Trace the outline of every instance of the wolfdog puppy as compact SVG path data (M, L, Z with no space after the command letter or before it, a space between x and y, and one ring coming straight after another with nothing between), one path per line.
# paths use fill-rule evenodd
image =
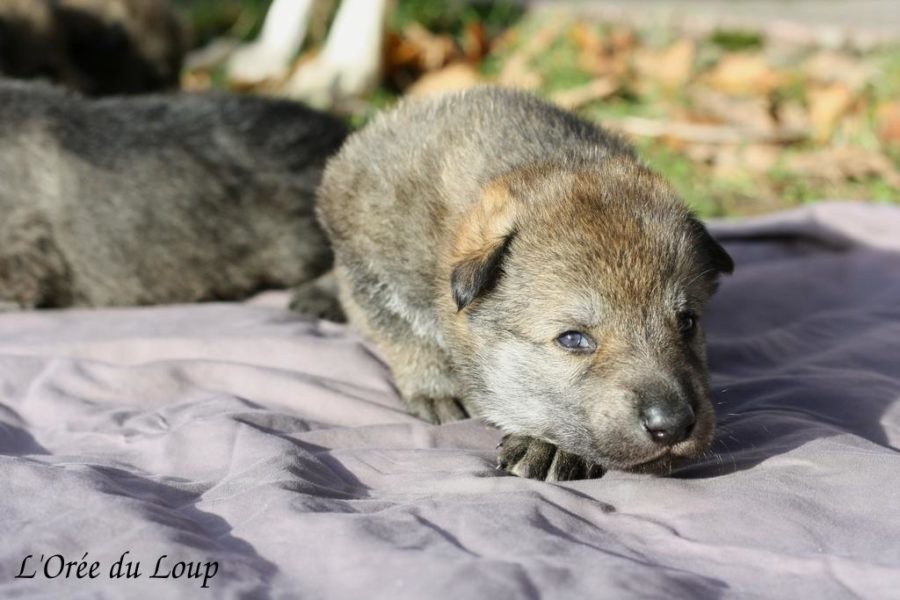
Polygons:
M592 124L523 93L484 88L422 102L407 102L352 136L326 169L319 204L319 216L332 242L341 301L350 321L383 349L409 411L433 422L446 422L476 413L507 433L500 455L500 466L519 476L556 480L595 476L610 468L662 473L705 450L713 439L714 415L709 396L702 314L720 273L732 271L732 260L662 178L642 165L628 144Z

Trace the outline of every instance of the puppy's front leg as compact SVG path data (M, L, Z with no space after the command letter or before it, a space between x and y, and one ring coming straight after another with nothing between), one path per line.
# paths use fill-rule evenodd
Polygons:
M369 300L368 310L364 309L349 290L348 276L339 266L334 273L340 292L340 302L349 320L367 337L376 342L385 355L398 389L411 414L430 422L440 424L468 418L469 413L460 400L461 396L452 369L450 359L437 343L415 332L408 321L391 312L375 309L375 301ZM378 295L381 289L374 286L363 290L359 295L382 298Z
M430 422L440 424L468 418L469 414L461 402L449 367L450 361L439 348L422 342L410 340L408 345L391 347L387 351L399 360L390 361L394 365L399 365L393 370L398 387L412 414Z
M604 472L601 466L591 463L576 455L560 450L554 445L532 437L515 435L506 435L501 442L498 458L498 468L519 477L550 481L565 481L581 479L592 479L601 477Z

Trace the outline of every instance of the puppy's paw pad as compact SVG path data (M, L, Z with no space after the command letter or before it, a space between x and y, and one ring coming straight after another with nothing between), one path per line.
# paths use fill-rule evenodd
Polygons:
M498 468L519 477L550 481L567 481L581 479L599 478L604 474L600 466L589 462L579 456L560 450L554 445L535 438L525 436L507 435L502 440L498 457Z

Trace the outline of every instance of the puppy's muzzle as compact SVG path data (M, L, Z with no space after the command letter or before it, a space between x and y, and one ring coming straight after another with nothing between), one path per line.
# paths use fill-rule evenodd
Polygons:
M696 421L693 409L688 405L673 407L663 404L655 404L645 408L641 413L641 426L653 442L662 446L671 446L687 439L693 430Z
M640 427L644 435L655 444L664 447L672 446L688 439L693 431L696 423L696 417L690 401L681 394L677 387L667 382L659 381L642 386L637 394L640 399L638 419Z

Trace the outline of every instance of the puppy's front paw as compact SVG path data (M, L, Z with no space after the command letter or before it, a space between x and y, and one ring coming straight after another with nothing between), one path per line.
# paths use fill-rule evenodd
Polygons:
M498 458L498 467L513 475L521 477L549 481L563 481L600 478L603 474L602 466L591 463L576 455L560 450L554 445L532 437L513 435L506 435L501 442Z
M423 419L432 423L441 424L469 418L468 414L460 402L454 398L450 397L433 398L422 395L414 395L407 403L411 413Z

